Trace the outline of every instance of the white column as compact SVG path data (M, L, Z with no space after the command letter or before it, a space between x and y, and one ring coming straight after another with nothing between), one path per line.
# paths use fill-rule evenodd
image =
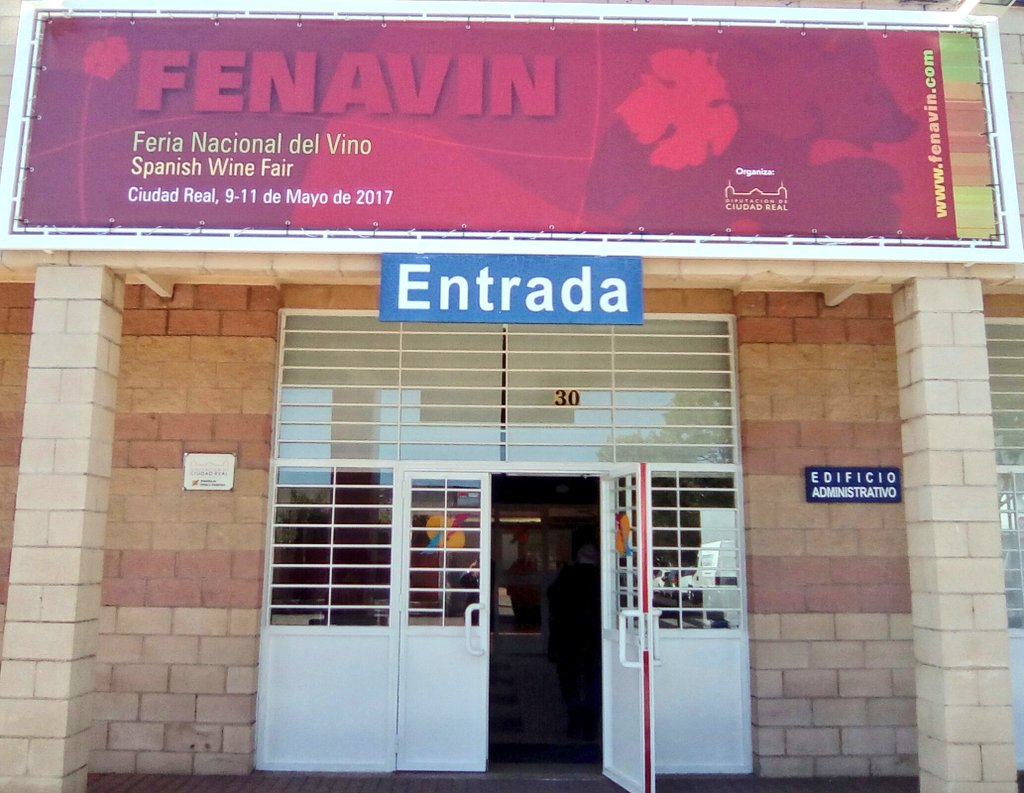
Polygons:
M917 279L903 286L894 296L894 307L904 454L904 490L910 570L916 666L918 747L922 793L1017 793L1008 655L1008 641L990 393L981 286L972 279Z
M84 793L86 785L95 653L98 638L104 539L109 488L124 289L123 280L102 267L43 266L37 270L7 611L0 670L0 789L8 793Z

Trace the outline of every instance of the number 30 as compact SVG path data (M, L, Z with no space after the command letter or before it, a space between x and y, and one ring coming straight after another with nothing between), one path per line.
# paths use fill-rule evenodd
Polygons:
M570 390L563 389L559 389L555 391L554 405L559 406L577 406L580 402L580 395L579 391L574 389Z

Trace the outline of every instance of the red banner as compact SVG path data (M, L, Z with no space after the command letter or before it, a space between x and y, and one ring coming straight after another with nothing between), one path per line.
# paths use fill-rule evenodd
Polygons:
M958 240L947 117L937 32L875 29L446 21L57 17L43 25L20 213L20 228L287 229L466 231L861 238Z

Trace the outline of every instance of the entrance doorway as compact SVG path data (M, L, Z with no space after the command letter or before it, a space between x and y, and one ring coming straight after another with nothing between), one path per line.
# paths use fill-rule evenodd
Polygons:
M492 634L489 703L489 757L491 763L568 763L598 766L601 762L601 584L599 563L600 503L600 478L586 475L495 474L492 478Z
M547 645L552 625L547 589L581 543L544 527L598 505L600 530L602 731L591 749L608 775L633 790L646 788L639 764L668 773L746 773L751 769L749 671L744 603L732 320L726 317L648 318L642 327L596 327L381 324L375 317L331 312L285 312L277 408L258 703L257 766L269 770L360 771L482 769L513 758L540 759L529 744L570 745L589 733L569 721ZM546 669L544 729L512 706L543 678L524 671ZM522 547L527 558L519 581L509 575ZM534 572L528 565L533 542L545 543ZM544 513L526 514L529 504L544 506Z
M733 474L623 463L563 468L558 474L528 465L479 466L409 463L379 466L301 461L275 470L273 544L266 624L262 635L257 764L263 770L370 771L409 770L485 770L490 762L601 763L602 772L629 790L644 790L655 764L667 773L749 772L747 660L738 575L738 525ZM569 712L549 649L556 621L548 594L561 569L593 540L596 529L601 591L570 609L576 613L599 604L603 627L600 660L591 681L601 689L600 710ZM601 730L592 730L595 711L600 713Z

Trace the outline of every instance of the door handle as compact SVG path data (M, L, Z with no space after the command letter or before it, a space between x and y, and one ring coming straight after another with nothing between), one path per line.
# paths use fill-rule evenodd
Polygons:
M662 613L662 609L652 609L648 616L649 620L648 635L650 638L650 648L653 665L660 666L662 662L660 651L660 617Z
M485 653L485 645L483 639L483 631L486 630L483 605L479 603L475 603L467 606L464 616L465 640L466 651L471 655L478 656L483 656ZM481 631L481 640L479 646L476 646L473 641L473 631L472 616L474 613L478 615L478 620Z
M619 661L622 666L628 668L637 668L641 666L640 654L644 645L645 619L642 611L634 609L623 609L618 614L618 623ZM636 644L638 655L637 660L632 660L628 657L627 638L627 627L629 619L635 619L637 626Z

